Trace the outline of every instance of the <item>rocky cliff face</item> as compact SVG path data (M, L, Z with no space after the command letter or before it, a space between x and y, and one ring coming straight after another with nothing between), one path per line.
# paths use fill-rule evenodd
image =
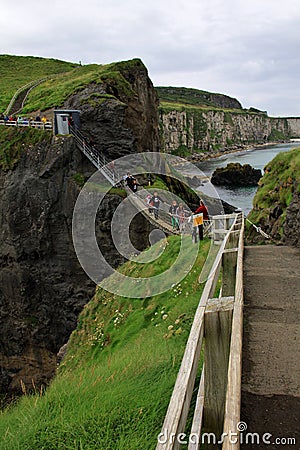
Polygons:
M283 243L287 245L291 245L296 247L300 247L300 194L299 189L296 184L293 196L293 199L286 211L286 218L283 229Z
M0 365L1 371L0 392L20 391L20 378L28 386L32 378L37 385L46 380L53 374L55 367L55 354L67 338L76 322L76 316L88 297L92 294L93 286L88 281L80 269L72 248L71 228L72 211L79 189L71 175L79 169L84 172L81 156L75 148L71 139L56 140L51 146L37 146L24 153L15 170L0 173L1 242L0 247L1 273L0 294L1 307L0 314Z
M257 114L242 112L229 112L213 110L203 110L189 109L181 111L160 108L160 117L161 131L163 146L166 152L178 154L190 154L202 152L224 150L250 144L261 144L270 141L279 141L289 138L290 134L290 127L287 119L275 118L271 118L264 114Z
M287 118L288 126L289 124L291 138L300 138L300 119L299 117L297 118Z
M73 208L80 189L78 182L86 179L96 170L76 147L72 137L54 137L52 143L35 145L23 151L19 160L12 170L0 170L0 384L0 396L18 394L25 388L38 387L48 382L55 372L57 353L76 325L78 313L94 293L95 285L89 279L80 266L74 251L71 231ZM120 66L120 73L114 74L103 84L92 84L66 101L64 107L80 109L83 131L95 140L96 144L112 158L137 151L158 150L157 98L144 66L137 60L131 66ZM116 268L124 259L116 252L110 236L110 222L114 211L123 198L110 194L100 208L96 225L97 235L108 262ZM135 248L142 249L148 244L148 226L142 216L137 215L131 227L131 234Z
M158 98L152 84L145 67L139 59L115 65L119 70L108 75L102 84L90 84L83 90L73 95L65 102L64 107L81 110L81 117L82 131L93 139L97 147L103 151L109 158L114 159L130 153L148 151L158 151L160 147L158 124Z

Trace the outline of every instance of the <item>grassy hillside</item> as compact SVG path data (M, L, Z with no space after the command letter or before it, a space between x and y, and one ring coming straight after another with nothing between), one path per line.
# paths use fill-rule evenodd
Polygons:
M80 449L91 450L143 450L155 448L157 440L183 354L195 310L203 288L198 283L198 276L204 263L210 242L206 239L201 246L196 262L183 281L163 294L143 299L118 297L98 288L95 296L80 315L78 325L71 338L67 357L59 368L57 377L43 395L25 396L18 405L0 415L0 450ZM166 249L157 261L142 265L130 261L121 268L122 272L132 276L148 277L163 270L176 259L180 246L180 237L171 236ZM158 242L150 251L157 251Z
M173 109L178 109L179 105L186 107L202 108L207 109L235 109L242 110L241 104L235 99L225 95L216 93L212 93L205 91L191 88L179 87L155 87L160 100L161 107L167 108L171 108L173 104Z
M22 114L27 114L39 110L43 111L55 107L60 107L68 97L81 90L87 85L91 83L107 83L116 88L123 95L125 99L133 93L130 85L121 74L121 71L133 66L139 67L143 65L139 59L102 65L93 64L82 66L55 60L50 60L41 58L25 57L12 57L4 55L0 59L0 73L5 80L1 82L0 101L0 111L6 108L12 96L17 89L30 81L41 78L50 74L54 75L31 91L22 110ZM87 101L100 103L114 94L99 94L96 99L95 95ZM11 69L19 73L17 80L12 76Z
M79 66L77 64L53 59L42 58L38 57L26 56L0 55L0 77L1 81L0 88L0 112L3 112L9 104L10 100L17 89L34 80L37 80L50 75L68 72Z
M259 187L253 201L253 208L248 217L253 223L258 224L267 231L271 226L278 236L279 239L282 235L283 231L283 226L286 216L286 209L292 201L294 190L297 189L300 191L300 148L280 153L265 167L265 172L259 183ZM252 228L248 225L248 235L251 239L251 235L255 233Z

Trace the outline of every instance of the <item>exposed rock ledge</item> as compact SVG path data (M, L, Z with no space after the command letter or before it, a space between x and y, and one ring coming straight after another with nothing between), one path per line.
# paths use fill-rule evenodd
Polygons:
M261 169L256 169L252 167L248 164L242 165L239 163L229 163L226 167L222 168L217 168L213 173L211 179L212 184L216 185L239 186L254 186L258 184L258 182L262 175Z

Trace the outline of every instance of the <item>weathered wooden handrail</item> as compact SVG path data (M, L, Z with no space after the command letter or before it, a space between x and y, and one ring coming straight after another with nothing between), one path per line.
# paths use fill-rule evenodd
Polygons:
M235 298L232 322L232 332L230 348L230 353L228 367L228 380L226 396L223 433L224 441L222 449L226 450L233 449L237 450L240 448L239 437L239 432L238 425L240 420L241 398L242 353L243 321L243 259L244 247L243 243L244 235L244 224L242 215L242 224L238 248L235 293Z
M221 217L227 227L233 221L222 242L202 293L195 315L182 361L161 432L158 438L156 450L176 450L180 448L181 444L188 415L202 347L203 336L206 336L206 344L204 353L205 359L205 377L202 373L191 433L193 440L189 440L189 450L199 450L201 442L200 436L202 425L202 416L204 412L204 426L207 427L213 420L213 432L218 440L222 433L227 382L226 378L227 372L228 354L224 354L223 349L216 348L216 343L221 338L218 334L220 326L228 342L224 344L229 349L232 310L235 299L235 287L237 286L240 294L242 285L238 278L241 268L236 271L237 253L239 265L241 257L238 252L242 245L243 220L240 213ZM212 353L216 350L217 357L222 359L221 375L223 374L224 382L217 402L215 402L215 387L210 389L214 380ZM223 281L217 308L212 308L206 320L207 307L215 292L221 268L223 266ZM229 359L236 359L231 354ZM230 371L229 378L233 377ZM234 271L228 269L234 267Z

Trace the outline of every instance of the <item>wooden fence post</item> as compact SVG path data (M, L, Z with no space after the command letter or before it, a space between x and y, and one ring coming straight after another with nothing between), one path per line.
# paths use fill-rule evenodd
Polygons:
M205 388L203 422L203 432L208 433L207 438L203 437L204 448L222 448L217 443L222 434L223 428L224 414L227 384L227 378L231 331L232 313L234 297L223 298L210 300L206 309L204 326L205 346L204 357L205 371L204 384ZM213 433L214 435L209 437L209 433Z

